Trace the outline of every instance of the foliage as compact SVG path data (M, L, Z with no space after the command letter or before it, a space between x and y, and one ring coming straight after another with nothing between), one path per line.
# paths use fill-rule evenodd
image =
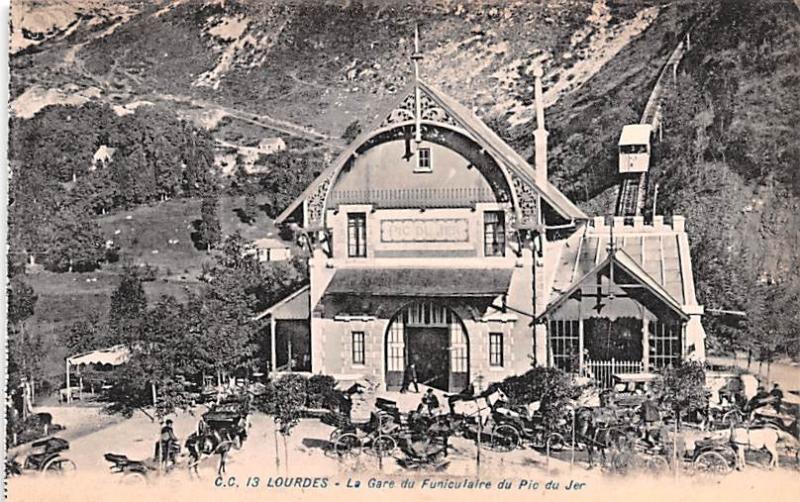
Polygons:
M358 135L362 133L362 128L359 120L353 120L347 127L343 133L342 137L348 144L355 140Z
M307 406L311 408L323 408L331 410L337 410L342 400L343 393L335 388L336 384L336 380L330 375L315 374L310 377L307 382Z
M275 383L274 390L274 418L282 435L290 435L292 428L298 424L301 417L301 412L307 400L306 383L306 379L301 375L289 374L282 377Z
M249 224L253 224L257 220L260 209L256 200L255 196L251 195L247 195L244 200L244 206L242 209L242 218L245 223Z
M578 389L571 376L558 368L537 366L521 375L516 375L508 377L496 385L500 387L514 405L526 405L536 401L541 401L541 410L543 415L544 423L549 427L555 426L558 421L564 418L566 407L571 399L575 398Z
M138 329L147 305L147 300L141 279L133 268L125 267L120 283L111 296L111 300L109 316L109 326L114 343L129 343Z
M216 197L204 198L201 208L201 221L198 229L199 235L198 245L203 249L211 249L217 245L221 239L221 227L217 211L218 201Z
M29 378L38 377L40 367L46 353L46 348L40 333L26 330L24 324L25 320L33 316L36 303L38 298L33 289L18 276L14 276L10 279L7 291L8 295L8 320L7 329L8 343L7 347L8 355L8 379L7 384L9 389L13 388L19 384L23 376Z
M96 312L91 312L88 318L82 319L72 324L69 329L62 334L59 341L68 349L70 354L77 354L99 349L111 344L108 328L103 322Z
M11 325L16 325L33 315L35 306L38 298L35 293L32 287L27 284L20 276L11 277L7 290L8 298L8 323Z
M106 256L103 239L92 217L119 208L128 208L146 202L168 198L204 196L217 190L211 171L215 143L209 134L175 118L173 114L148 106L142 107L132 114L118 116L110 107L90 102L82 106L47 106L30 119L11 118L9 159L13 173L10 186L9 239L12 248L18 253L45 257L45 265L53 271L93 271ZM94 155L101 146L113 152L108 162L94 161Z
M706 388L705 374L702 363L694 361L686 361L675 367L668 366L661 370L661 380L657 382L654 390L660 395L663 402L667 403L676 414L685 417L699 412L703 412L707 409L708 401L708 392Z

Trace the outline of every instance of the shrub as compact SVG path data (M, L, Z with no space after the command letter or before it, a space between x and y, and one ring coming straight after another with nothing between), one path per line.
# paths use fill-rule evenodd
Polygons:
M526 373L509 377L497 384L508 397L512 405L526 405L536 401L541 401L541 411L543 415L545 425L552 428L559 420L563 419L570 400L577 397L578 388L570 375L557 368L534 367Z
M311 408L324 408L330 410L334 410L338 409L343 397L343 392L335 389L336 381L331 375L314 375L308 379L307 386L307 406Z

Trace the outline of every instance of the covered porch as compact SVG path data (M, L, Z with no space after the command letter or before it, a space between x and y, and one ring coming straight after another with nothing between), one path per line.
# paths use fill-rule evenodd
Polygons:
M604 387L610 386L614 374L651 372L678 363L687 357L686 327L690 317L677 300L622 250L613 250L606 258L573 284L547 308L540 320L547 325L548 365L573 373L592 378Z
M269 369L270 375L275 376L280 373L295 372L311 372L311 357L310 302L309 286L305 286L256 316L255 320L264 322L267 335L267 342L263 348L269 362Z

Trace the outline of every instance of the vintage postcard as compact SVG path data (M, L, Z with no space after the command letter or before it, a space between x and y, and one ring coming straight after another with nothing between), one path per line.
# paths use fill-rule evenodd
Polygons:
M40 500L388 500L797 500L800 493L800 101L800 1L787 0L11 0L9 21L6 243L5 496L12 502Z

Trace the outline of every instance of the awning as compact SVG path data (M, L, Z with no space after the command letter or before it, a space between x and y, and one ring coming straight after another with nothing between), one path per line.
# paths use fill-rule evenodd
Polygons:
M68 364L76 366L87 364L100 364L116 366L126 363L130 356L130 351L125 345L118 345L109 348L97 350L86 353L73 356L67 359Z
M513 269L450 269L430 268L408 269L375 269L349 268L337 270L325 292L326 295L402 296L409 297L490 297L506 293L509 288Z
M309 319L310 313L310 287L306 285L275 304L268 309L256 315L253 319L257 321L267 317L272 317L276 320L305 320Z

